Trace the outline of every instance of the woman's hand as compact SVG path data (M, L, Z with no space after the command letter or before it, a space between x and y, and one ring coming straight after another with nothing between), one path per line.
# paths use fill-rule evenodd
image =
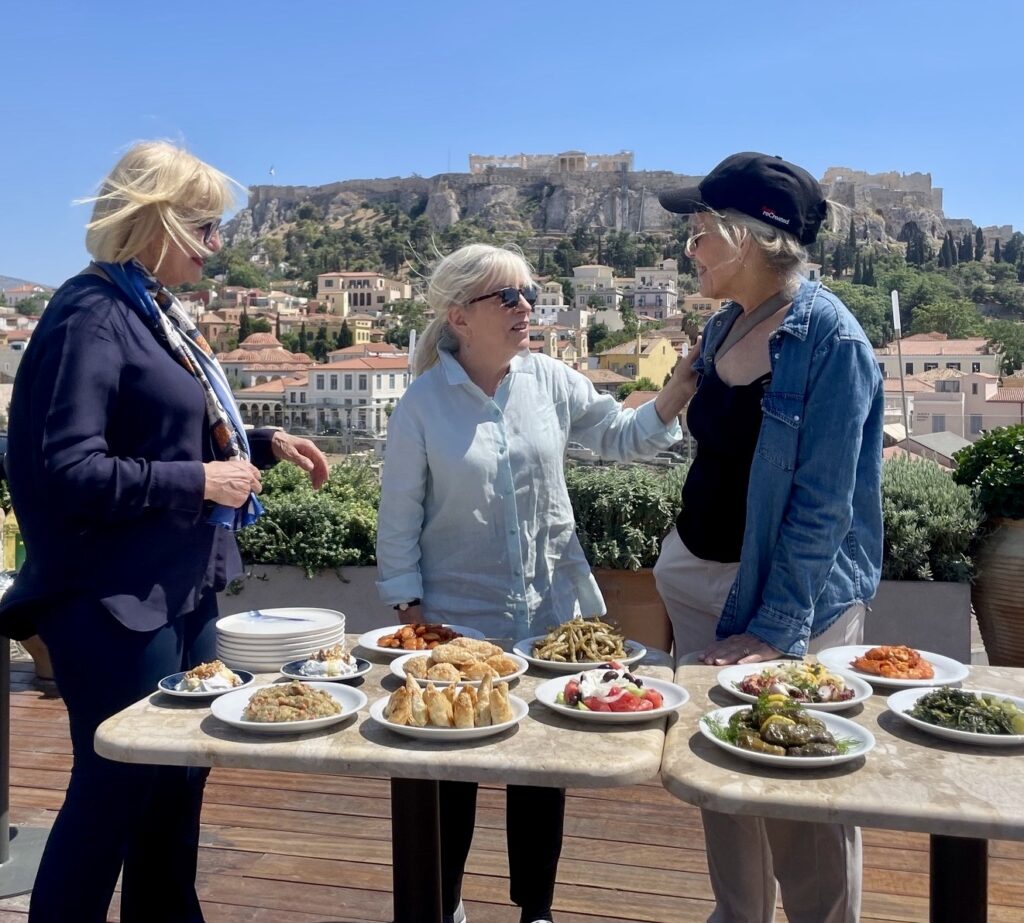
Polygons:
M203 465L205 478L204 491L204 499L220 505L236 509L245 504L251 492L258 494L262 490L261 475L260 471L248 462L240 459L210 462Z
M275 459L292 463L309 473L313 488L319 490L329 478L329 468L326 457L314 443L307 439L297 437L282 431L276 431L272 437L271 448Z
M717 665L755 663L777 659L781 656L780 652L760 639L748 633L742 633L712 643L701 655L700 662L710 665Z
M681 414L696 391L697 375L693 370L693 366L701 351L702 337L698 335L696 343L688 352L686 356L677 361L670 379L660 392L655 400L655 407L660 419L666 425Z

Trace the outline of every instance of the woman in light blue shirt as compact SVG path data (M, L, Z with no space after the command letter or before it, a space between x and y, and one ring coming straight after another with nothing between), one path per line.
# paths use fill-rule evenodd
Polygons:
M555 359L529 353L529 318L538 293L528 265L517 252L474 243L442 259L430 277L427 298L437 316L421 338L414 360L416 378L390 418L379 515L377 551L380 596L400 610L404 621L449 621L476 627L492 638L513 640L544 632L580 611L585 615L604 614L605 606L577 537L563 470L565 447L573 439L606 458L624 461L653 455L681 438L676 418L694 391L692 357L682 361L657 398L635 411L623 409L611 396L599 394L587 378ZM549 922L561 842L564 790L508 786L507 811L511 899L521 907L521 923ZM465 921L460 884L473 833L476 784L441 783L442 901L445 921Z

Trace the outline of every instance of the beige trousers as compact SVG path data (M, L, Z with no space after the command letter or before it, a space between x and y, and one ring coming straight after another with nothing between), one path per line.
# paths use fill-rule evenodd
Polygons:
M710 879L717 904L707 923L774 923L777 885L790 923L856 923L860 915L862 866L860 830L853 826L772 819L702 810ZM677 664L710 644L739 565L705 561L692 556L673 528L665 540L653 574L673 626ZM866 607L856 603L827 630L809 642L810 653L832 646L861 643Z

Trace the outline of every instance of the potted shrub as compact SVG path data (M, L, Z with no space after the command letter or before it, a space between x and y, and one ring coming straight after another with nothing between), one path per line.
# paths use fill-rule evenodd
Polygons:
M884 547L881 584L868 614L864 637L871 643L904 643L970 662L970 581L973 573L972 546L981 516L971 489L955 483L943 469L929 461L896 458L883 463L882 492Z
M626 635L649 646L668 651L672 642L671 624L655 585L652 569L659 553L661 540L674 525L680 506L681 487L686 465L657 470L640 464L627 466L570 466L566 468L566 481L577 524L577 533L606 602L608 613Z
M972 598L990 664L1004 666L1024 666L1024 424L992 430L954 456L958 466L953 475L956 482L973 487L986 518L985 529L980 537L976 555L977 573Z
M279 465L264 474L261 498L266 514L237 536L247 573L221 594L221 611L227 613L248 609L303 605L331 608L345 612L348 631L362 631L394 621L391 609L380 602L376 589L375 544L380 487L378 475L371 466L361 463L348 462L332 466L329 481L320 491L313 491L306 474L293 465Z

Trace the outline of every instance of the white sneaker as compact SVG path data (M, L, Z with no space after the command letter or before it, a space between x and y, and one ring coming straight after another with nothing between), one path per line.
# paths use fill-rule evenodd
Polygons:
M453 914L449 915L443 915L442 919L444 923L466 923L467 919L463 902L460 900L458 905Z

